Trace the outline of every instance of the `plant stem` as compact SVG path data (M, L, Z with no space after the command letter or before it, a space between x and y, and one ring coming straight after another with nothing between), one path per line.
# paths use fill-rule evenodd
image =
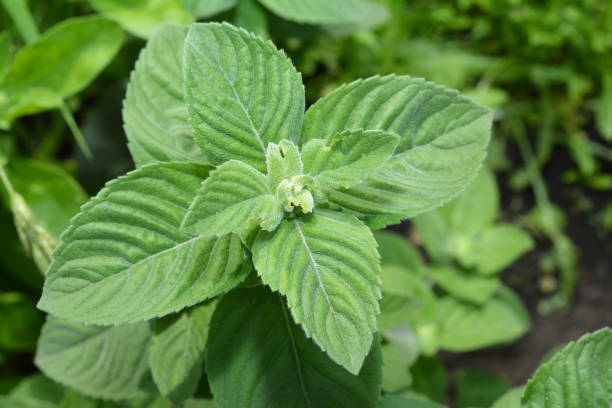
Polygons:
M25 1L26 0L1 0L4 7L10 16L26 44L31 44L38 40L40 34L33 17ZM63 100L59 108L60 112L63 118L74 137L78 145L88 159L92 159L92 153L83 136L74 117Z
M16 27L22 37L27 44L31 44L38 39L39 33L34 20L26 4L25 0L2 0L3 6L15 24Z

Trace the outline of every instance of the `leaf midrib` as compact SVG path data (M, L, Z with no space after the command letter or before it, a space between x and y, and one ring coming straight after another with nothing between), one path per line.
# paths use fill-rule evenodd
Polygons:
M342 332L342 330L338 321L337 314L332 304L328 294L323 284L317 262L314 258L314 255L310 249L307 243L301 227L300 223L296 218L295 223L296 227L301 240L306 250L309 257L310 262L316 275L319 286L324 295L329 307L332 314L338 330L339 336L346 351L346 342Z

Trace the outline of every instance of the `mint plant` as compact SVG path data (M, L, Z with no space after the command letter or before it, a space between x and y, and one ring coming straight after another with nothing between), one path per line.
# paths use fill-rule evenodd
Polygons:
M134 69L124 104L125 127L137 169L107 184L108 185L80 209L53 254L39 307L53 315L44 327L36 362L51 377L89 395L126 399L131 394L148 393L146 361L159 390L177 402L193 395L203 359L215 402L220 406L375 406L380 395L380 343L375 334L381 296L380 258L372 231L440 206L463 191L480 167L489 138L492 112L456 92L420 79L400 76L373 77L342 86L305 111L304 87L290 60L271 43L228 24L165 25L150 41ZM95 372L78 347L96 347L89 341L81 344L73 336L117 339L134 337L137 329L140 353L133 353L133 371L138 367L137 393L109 385L121 380L114 370L123 372L131 365L118 363L113 369ZM159 349L163 343L185 359L179 362ZM94 363L106 352L99 347L85 354ZM199 314L198 307L214 308L207 333L209 310ZM79 368L69 369L67 349ZM141 322L152 319L154 332ZM194 342L176 340L185 335Z

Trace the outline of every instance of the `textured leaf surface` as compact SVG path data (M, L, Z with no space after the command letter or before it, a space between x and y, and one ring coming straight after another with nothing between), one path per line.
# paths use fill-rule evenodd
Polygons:
M351 215L318 210L313 214L283 221L275 232L261 232L256 238L252 248L254 264L263 281L273 289L287 296L289 306L295 321L303 326L305 331L333 360L347 368L351 373L357 373L370 349L376 325L376 316L379 312L378 300L381 296L379 256L376 250L376 243L369 229Z
M517 296L508 289L502 287L498 293L483 306L475 306L461 302L449 297L444 298L439 302L438 311L440 330L438 336L440 347L446 350L456 352L466 352L493 345L511 342L526 333L530 327L530 320L527 312Z
M260 0L261 3L277 14L286 19L296 21L302 23L332 25L341 25L356 24L363 27L372 26L384 21L388 14L385 8L373 1L369 0L337 0L333 1L317 0L304 1L284 0Z
M148 350L151 337L149 322L143 322L133 325L124 325L103 327L91 326L63 320L50 315L42 331L35 360L36 365L48 376L58 382L64 384L90 396L108 399L120 399L142 397L155 391L148 367Z
M182 312L159 319L155 323L155 331L150 352L150 365L154 381L163 395L178 403L182 402L192 396L196 390L202 374L202 369L204 362L204 353L210 320L215 304L200 304Z
M549 361L540 367L528 383L522 401L522 406L526 408L585 408L608 407L612 405L612 330L605 328L594 333L585 335L575 343L571 343L558 353Z
M130 79L123 110L124 126L129 141L128 145L137 167L159 161L179 161L206 162L205 158L193 137L193 131L188 122L188 112L184 101L183 80L183 55L184 43L188 27L172 24L165 24L153 35L140 55Z
M245 407L317 407L324 408L375 407L379 398L381 378L381 356L379 338L375 339L372 348L359 374L354 376L332 361L306 336L301 328L293 322L286 308L285 301L281 296L262 286L251 289L240 289L232 292L221 299L213 315L207 347L207 372L216 403L222 408Z
M492 113L489 109L477 104L453 91L424 80L401 76L386 76L359 80L341 87L320 100L309 109L305 116L301 144L316 138L330 140L338 132L357 129L386 131L401 136L401 140L392 157L365 182L349 189L336 189L329 196L330 200L365 219L374 227L379 227L432 209L448 201L465 189L475 176L485 155L491 127Z
M269 142L278 142L284 139L296 141L299 137L304 109L304 90L301 79L289 59L269 42L228 24L195 24L190 27L185 46L185 94L191 123L194 128L196 139L211 162L216 165L231 159L242 160L261 171L265 171L265 150Z
M253 224L258 224L265 229L274 229L282 219L284 213L272 189L267 177L252 167L240 161L230 160L217 168L203 183L184 220L182 227L191 232L195 232L202 236L220 236L232 232L240 232L246 230Z
M356 130L341 133L333 137L328 146L325 140L319 139L313 139L304 146L302 152L305 173L316 177L316 180L326 186L347 188L353 185L361 183L375 170L383 165L391 156L400 139L397 135L378 131L368 131Z
M79 17L66 20L54 26L34 43L21 49L14 59L8 76L11 86L18 89L29 88L48 88L64 98L72 95L88 85L113 58L123 42L123 35L121 29L116 23L100 17Z
M190 23L192 19L189 13L182 4L180 0L131 0L128 2L121 0L89 0L91 5L100 13L106 17L116 21L127 30L139 37L147 38L151 36L160 25L165 22L170 22L182 24Z
M236 5L238 0L181 0L182 3L195 19L206 18L230 9Z
M54 261L49 269L39 308L64 318L96 324L114 324L148 319L174 312L230 289L246 277L248 270L243 264L245 256L240 240L236 235L208 238L190 236L178 229L201 182L208 172L208 167L183 163L160 163L143 167L110 183L94 198L83 207L81 213L74 218L53 255Z

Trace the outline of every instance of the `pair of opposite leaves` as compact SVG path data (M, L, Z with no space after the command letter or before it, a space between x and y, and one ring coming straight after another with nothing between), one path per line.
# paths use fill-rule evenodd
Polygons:
M84 207L61 238L48 273L39 307L59 317L94 324L120 324L166 315L230 290L247 277L251 267L249 249L259 276L267 285L286 296L294 319L334 361L357 374L371 346L380 296L379 257L370 228L380 227L437 207L462 191L475 175L484 157L492 118L490 111L455 92L419 79L392 76L368 78L341 87L304 112L304 91L301 78L285 55L268 42L226 24L194 24L189 27L164 26L143 51L131 79L123 112L130 150L139 169L110 183ZM266 230L246 235L254 220Z

